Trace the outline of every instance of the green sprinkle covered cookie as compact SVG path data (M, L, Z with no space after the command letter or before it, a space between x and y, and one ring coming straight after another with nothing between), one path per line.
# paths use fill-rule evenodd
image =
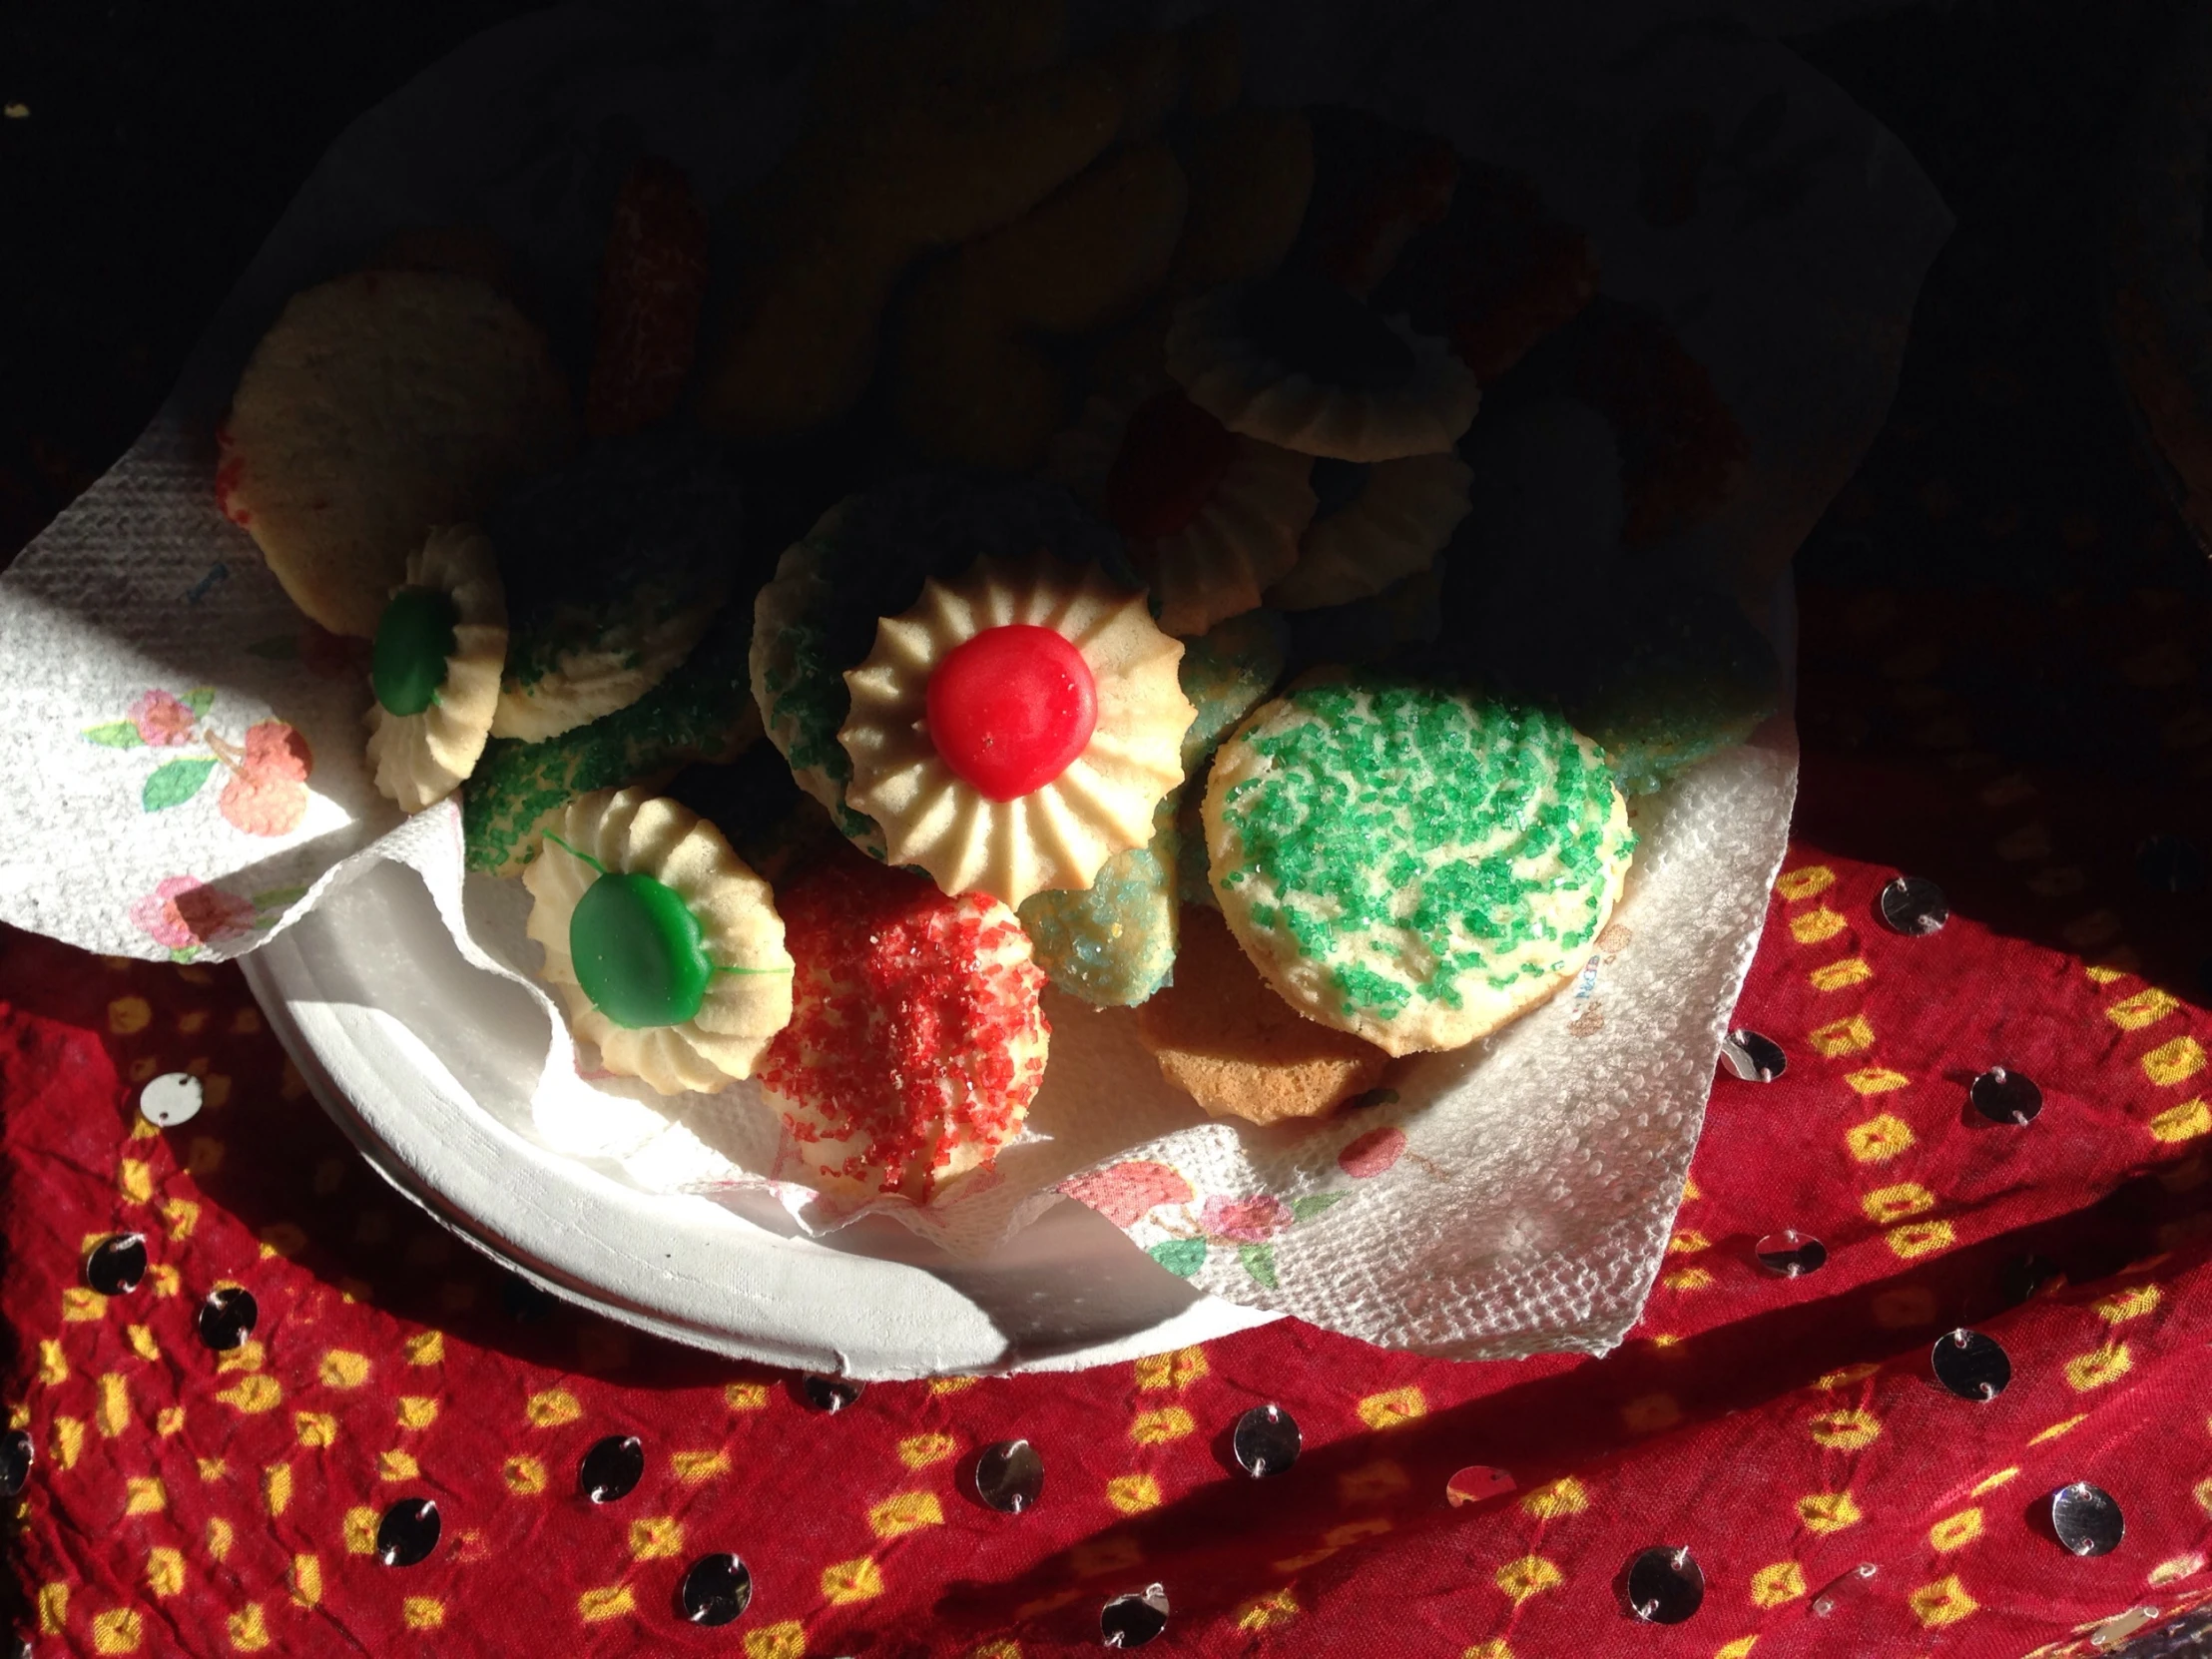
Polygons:
M1316 1021L1363 1036L1393 1055L1466 1046L1546 998L1575 973L1615 904L1634 849L1623 798L1598 748L1549 712L1378 674L1312 682L1262 707L1217 753L1203 810L1212 882L1233 932L1260 970L1289 1002Z

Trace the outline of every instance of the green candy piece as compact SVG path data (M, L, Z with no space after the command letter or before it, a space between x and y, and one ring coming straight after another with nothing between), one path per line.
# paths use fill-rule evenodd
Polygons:
M377 702L391 715L401 717L420 715L436 701L436 695L446 676L447 662L456 649L457 606L449 595L436 589L410 587L399 590L386 606L378 626L372 650L372 686Z
M603 874L588 888L572 914L569 943L579 983L596 1008L619 1027L639 1029L685 1023L699 1012L714 969L705 949L702 926L673 888L653 877L636 872Z

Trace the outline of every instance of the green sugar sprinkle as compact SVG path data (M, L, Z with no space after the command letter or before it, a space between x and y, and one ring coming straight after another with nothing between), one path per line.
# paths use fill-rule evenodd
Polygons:
M1244 740L1270 766L1228 791L1223 810L1243 853L1223 883L1264 893L1249 910L1255 925L1286 937L1303 957L1322 967L1348 1012L1394 1018L1417 998L1456 1010L1469 979L1502 990L1521 980L1563 971L1571 954L1595 937L1608 865L1632 851L1633 836L1608 839L1615 779L1556 715L1381 675L1301 689ZM1534 907L1539 897L1576 894L1563 923Z

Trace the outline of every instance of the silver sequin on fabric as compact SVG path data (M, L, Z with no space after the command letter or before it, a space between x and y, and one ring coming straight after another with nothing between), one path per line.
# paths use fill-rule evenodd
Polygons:
M1931 1366L1938 1382L1949 1391L1962 1398L1983 1401L1994 1399L2010 1383L2011 1368L2008 1356L1995 1340L1979 1332L1959 1328L1936 1340L1932 1349Z
M1168 1598L1162 1585L1155 1582L1142 1591L1116 1596L1105 1603L1100 1616L1101 1639L1104 1646L1114 1649L1125 1649L1143 1646L1157 1638L1165 1629L1170 1611Z
M1721 1051L1722 1062L1741 1080L1766 1083L1778 1080L1787 1069L1787 1057L1779 1045L1761 1033L1746 1029L1732 1029L1724 1039Z
M1641 1551L1628 1562L1621 1579L1622 1598L1629 1615L1648 1623L1677 1624L1693 1616L1702 1604L1705 1586L1702 1570L1687 1547L1654 1546Z
M2083 1557L2106 1555L2116 1548L2124 1535L2124 1518L2115 1498L2095 1484L2076 1481L2052 1493L2050 1519L2057 1538L2070 1552Z
M1232 1434L1232 1451L1239 1465L1252 1477L1262 1478L1283 1473L1295 1463L1302 1449L1302 1432L1294 1417L1273 1402L1249 1409L1241 1415Z
M1034 1505L1041 1494L1044 1472L1041 1456L1028 1439L1016 1438L989 1444L979 1453L973 1476L978 1498L989 1508L1018 1515Z
M1939 885L1925 877L1901 875L1884 886L1879 898L1879 909L1885 923L1895 931L1909 935L1928 935L1939 930L1947 921L1949 913L1946 900Z

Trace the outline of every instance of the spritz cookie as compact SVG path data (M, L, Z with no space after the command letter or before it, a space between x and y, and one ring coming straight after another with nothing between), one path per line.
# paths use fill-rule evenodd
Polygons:
M1231 429L1309 455L1370 463L1450 449L1469 428L1480 399L1475 379L1442 339L1415 333L1400 318L1385 318L1323 276L1294 267L1253 283L1226 286L1187 301L1178 311L1167 340L1167 369L1192 400Z
M824 514L805 537L784 551L772 580L756 595L749 675L768 737L790 764L801 787L823 804L847 837L877 857L885 847L875 823L845 800L852 765L837 737L851 706L843 673L860 665L873 647L879 618L897 615L916 603L927 576L957 577L979 557L1025 558L1044 550L1071 564L1095 563L1135 587L1118 536L1085 512L1063 487L1040 481L991 481L948 469L915 473L848 498Z
M1392 1055L1465 1046L1544 999L1574 974L1617 900L1634 845L1621 794L1599 748L1549 712L1382 674L1315 679L1261 708L1216 755L1204 808L1212 883L1230 926L1254 963L1291 1005L1320 1022L1363 1036Z
M372 655L373 704L368 714L367 754L377 789L409 813L418 812L449 794L471 774L484 749L494 714L507 640L505 600L489 540L470 526L436 528L406 564L406 584L394 591L378 623Z
M1087 887L1109 857L1151 839L1155 809L1183 780L1179 746L1195 715L1176 679L1183 646L1154 625L1141 593L1112 582L1101 571L1041 555L1023 561L981 560L953 581L929 578L912 608L879 622L874 652L845 676L851 707L837 739L851 762L850 805L879 825L891 862L923 868L949 893L983 891L1014 906L1040 890Z
M545 948L540 976L555 986L576 1037L595 1044L607 1071L640 1078L660 1093L715 1092L753 1073L767 1045L792 1018L794 968L770 886L734 854L720 830L674 802L636 791L596 793L573 802L545 832L545 848L522 875L534 899L526 931Z
M1284 610L1311 610L1370 598L1407 578L1426 571L1470 510L1471 469L1449 450L1367 465L1327 459L1314 461L1311 479L1320 508L1301 540L1296 565L1267 592L1268 603Z
M573 465L526 483L485 517L510 592L510 648L492 735L535 744L632 705L671 673L703 639L729 594L743 557L740 481L736 470L712 439L652 430L598 440Z
M1316 498L1308 480L1311 458L1234 432L1171 386L1147 396L1135 392L1090 398L1077 425L1053 442L1049 470L1125 535L1130 559L1152 594L1161 628L1188 637L1258 607L1267 586L1290 572L1298 560L1301 537L1316 514Z

